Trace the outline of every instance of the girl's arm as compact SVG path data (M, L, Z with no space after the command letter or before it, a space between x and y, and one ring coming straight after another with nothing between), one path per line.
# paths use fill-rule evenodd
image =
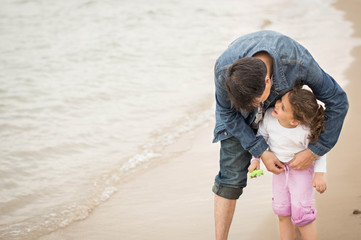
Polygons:
M255 157L252 157L250 165L248 168L249 173L250 173L257 169L258 171L260 168L260 159Z
M313 180L313 186L318 192L322 193L326 191L327 187L326 181L324 177L324 173L322 172L315 172L315 174Z
M313 186L318 192L322 193L326 191L327 187L326 180L325 181L324 175L326 172L326 155L325 155L315 160L315 172L313 180Z

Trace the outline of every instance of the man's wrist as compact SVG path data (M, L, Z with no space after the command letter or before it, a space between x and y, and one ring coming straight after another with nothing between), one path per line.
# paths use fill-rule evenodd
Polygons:
M312 155L315 159L318 159L320 156L315 153L310 149L309 149Z
M267 149L262 153L258 156L258 158L262 158L262 155L268 151L269 151L269 147L267 147Z

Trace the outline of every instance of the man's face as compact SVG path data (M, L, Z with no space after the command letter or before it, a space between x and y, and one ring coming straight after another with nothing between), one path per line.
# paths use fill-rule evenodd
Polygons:
M256 98L256 102L255 107L256 108L261 105L264 101L266 101L270 94L271 86L272 86L271 82L266 80L266 84L265 89L263 93L260 97Z

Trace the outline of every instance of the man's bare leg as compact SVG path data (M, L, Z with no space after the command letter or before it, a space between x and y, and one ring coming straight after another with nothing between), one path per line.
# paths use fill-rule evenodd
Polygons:
M221 197L215 194L215 200L214 198L215 207L214 205L215 211L215 224L216 236L216 240L226 240L228 237L229 230L231 225L235 209L236 204L236 200L232 200Z

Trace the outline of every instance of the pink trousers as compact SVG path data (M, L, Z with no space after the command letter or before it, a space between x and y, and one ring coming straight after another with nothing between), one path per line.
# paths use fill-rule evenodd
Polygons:
M295 170L290 168L286 162L285 164L286 170L279 175L273 174L273 209L276 214L280 216L291 216L292 223L296 226L303 226L313 222L316 218L317 212L315 208L314 189L312 184L314 173L314 164L309 169L303 170Z

